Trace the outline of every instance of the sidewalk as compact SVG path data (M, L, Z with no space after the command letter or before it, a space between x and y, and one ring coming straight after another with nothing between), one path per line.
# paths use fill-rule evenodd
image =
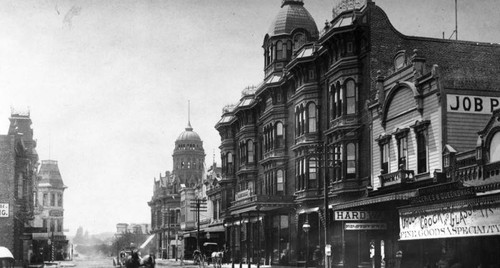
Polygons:
M180 260L170 259L156 259L156 265L159 266L181 266L181 262ZM297 268L296 266L292 266L268 265L261 265L258 267L265 268ZM199 266L194 264L193 260L185 260L183 266ZM230 263L224 263L226 264L222 264L222 268L232 268L232 264ZM248 264L244 263L242 265L241 263L241 268L249 268ZM213 264L210 265L210 266L205 263L205 268L214 268ZM234 267L235 268L240 268L240 264L235 262ZM251 264L250 268L257 268L257 264Z

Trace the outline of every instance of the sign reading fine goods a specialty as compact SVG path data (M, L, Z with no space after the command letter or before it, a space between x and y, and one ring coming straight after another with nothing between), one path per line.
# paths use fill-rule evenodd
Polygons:
M400 211L400 240L430 239L460 237L483 236L500 235L500 207L482 204L477 206L472 205L457 207L450 207L441 210L429 211L424 210L419 212L415 209L412 211Z
M0 203L0 217L9 217L9 204L7 203Z

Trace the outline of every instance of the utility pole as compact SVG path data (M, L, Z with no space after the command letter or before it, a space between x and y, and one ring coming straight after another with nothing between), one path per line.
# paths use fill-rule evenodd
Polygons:
M197 198L192 200L193 202L194 200L194 205L192 202L190 205L191 211L195 211L196 212L197 222L197 248L199 251L201 247L200 244L200 212L205 212L207 211L207 207L206 200L204 199Z

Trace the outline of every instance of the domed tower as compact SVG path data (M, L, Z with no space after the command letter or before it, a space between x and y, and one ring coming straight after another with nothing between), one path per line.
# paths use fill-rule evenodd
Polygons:
M188 124L184 131L180 134L175 142L175 147L173 155L173 173L177 185L182 184L190 188L194 187L197 183L201 183L204 170L204 165L205 155L203 147L203 143L198 134L194 132L189 120L188 119Z
M305 9L303 0L283 0L279 12L272 23L264 39L263 48L264 48L265 76L266 80L271 74L281 75L283 69L292 58L294 52L301 48L304 44L317 40L319 36L319 32L316 24L310 13Z

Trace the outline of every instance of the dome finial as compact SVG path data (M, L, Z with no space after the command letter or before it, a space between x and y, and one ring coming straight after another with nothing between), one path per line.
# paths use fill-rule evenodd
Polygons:
M190 100L188 100L188 124L186 128L185 129L185 130L190 131L194 130L193 129L190 122Z

